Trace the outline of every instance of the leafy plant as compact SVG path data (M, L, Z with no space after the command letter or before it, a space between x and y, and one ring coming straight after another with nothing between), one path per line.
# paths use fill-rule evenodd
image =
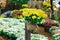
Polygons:
M21 4L25 4L30 0L11 0L12 3L17 3Z
M43 11L39 9L33 9L25 8L27 9L23 9L19 10L22 11L22 15L23 15L25 20L28 21L30 21L32 24L37 23L35 24L40 24L43 19L47 18L47 16L44 11Z

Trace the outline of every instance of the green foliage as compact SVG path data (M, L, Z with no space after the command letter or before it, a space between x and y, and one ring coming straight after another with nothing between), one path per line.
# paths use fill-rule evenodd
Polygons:
M55 13L54 17L57 22L59 19L59 18L56 13Z
M59 19L58 15L54 12L52 15L52 19L54 19L56 21L60 20Z
M9 38L11 40L16 40L17 37L13 34L8 34L8 33L3 31L2 29L0 32L0 36L4 36Z
M42 19L43 20L42 16L39 20L38 17L39 16L35 15L36 17L36 19L33 19L32 16L34 15L32 15L28 17L25 17L25 20L28 21L29 21L33 24L37 23L35 24L41 24Z
M58 4L60 5L60 1Z
M17 3L21 4L25 4L30 0L11 0L12 3Z

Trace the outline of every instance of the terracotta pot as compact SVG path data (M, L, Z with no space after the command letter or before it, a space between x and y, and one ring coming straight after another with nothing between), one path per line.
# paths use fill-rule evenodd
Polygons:
M47 25L49 26L45 25L44 27L44 31L47 32L49 32L49 30L51 27L51 25Z
M50 27L44 27L44 31L46 32L49 32Z
M29 22L25 25L27 25L27 28L30 32L39 34L41 30L41 29L37 24L33 24L30 22Z

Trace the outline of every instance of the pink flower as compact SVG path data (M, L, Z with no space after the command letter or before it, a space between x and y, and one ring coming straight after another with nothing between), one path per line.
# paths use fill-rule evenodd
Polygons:
M48 27L52 26L53 22L54 23L52 19L49 19L45 20L44 24L43 22L44 26Z

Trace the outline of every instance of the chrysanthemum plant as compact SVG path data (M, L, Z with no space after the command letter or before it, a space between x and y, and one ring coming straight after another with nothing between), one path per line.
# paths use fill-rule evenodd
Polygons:
M24 17L25 21L30 22L33 24L39 24L45 21L43 20L47 18L47 16L44 11L43 11L39 9L30 9L26 8L28 9L25 8L20 10L21 12L22 10L22 14Z
M22 11L17 10L13 10L12 13L11 17L12 16L14 18L23 19Z
M48 2L45 1L42 3L43 7L48 8L52 7L50 6L52 5Z

